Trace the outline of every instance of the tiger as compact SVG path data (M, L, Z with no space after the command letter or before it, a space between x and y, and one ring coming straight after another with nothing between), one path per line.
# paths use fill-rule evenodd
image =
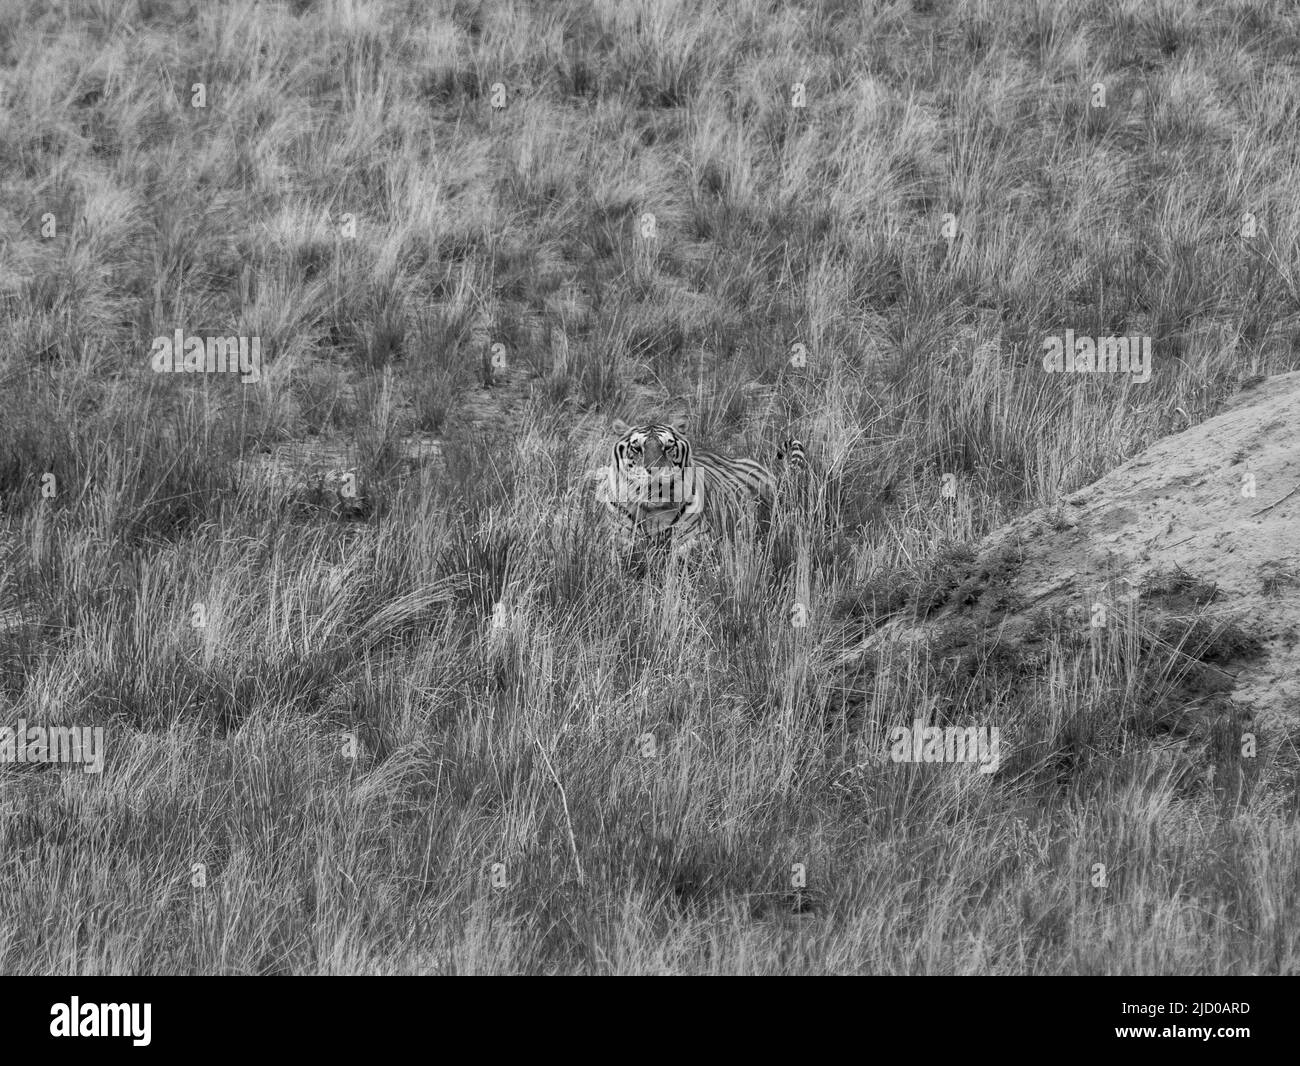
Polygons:
M633 548L671 548L675 556L687 551L705 527L718 534L739 526L752 511L760 533L768 530L778 480L766 466L756 460L732 457L694 446L679 430L664 424L650 423L633 427L615 426L625 430L612 447L610 467L602 496L608 518L621 545ZM804 452L798 441L786 441L778 455Z

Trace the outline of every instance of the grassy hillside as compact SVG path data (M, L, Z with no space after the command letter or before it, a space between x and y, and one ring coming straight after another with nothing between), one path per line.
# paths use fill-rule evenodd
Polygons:
M1300 10L1284 0L578 2L9 0L0 24L0 721L103 727L104 770L0 763L0 972L1300 973L1300 784L1293 735L1274 731L1242 758L1244 723L1200 714L1183 681L1232 632L1144 638L1140 615L1126 620L1111 654L1059 619L1036 660L982 632L942 635L928 648L848 655L885 617L923 616L1002 573L970 574L973 542L1027 508L1051 504L1167 435L1206 419L1243 379L1300 368ZM639 578L613 563L590 489L616 419L680 418L693 440L760 459L797 435L813 460L768 541L724 540L708 564ZM934 712L942 722L1000 729L1000 770L890 761L886 731ZM1044 372L1045 337L1149 336L1152 377ZM260 339L261 375L154 372L154 340L184 335Z

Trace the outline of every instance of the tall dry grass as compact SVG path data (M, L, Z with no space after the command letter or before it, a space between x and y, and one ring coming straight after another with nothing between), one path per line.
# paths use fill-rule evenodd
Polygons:
M0 13L0 719L104 727L104 773L0 765L0 968L6 972L295 973L1296 973L1300 943L1296 764L1292 737L1263 737L1258 759L1241 759L1238 730L1176 736L1188 675L1224 634L1161 640L1139 613L1117 620L1100 655L1063 624L1050 629L1035 660L979 632L850 660L844 655L888 617L918 617L953 584L967 545L1024 508L1052 503L1169 433L1208 416L1241 378L1300 367L1298 14L1283 0L984 3L408 2L397 0L192 5L152 0L63 5L15 0ZM583 474L602 462L606 420L672 410L711 444L764 457L786 435L805 440L815 466L769 542L724 542L700 567L638 579L613 564ZM371 510L357 522L245 473L258 455L312 440L343 444ZM1001 729L1002 770L891 763L884 736L933 708L952 721ZM1150 382L1042 373L1042 338L1064 331L1152 336L1157 368ZM149 342L174 331L263 338L262 381L151 372ZM402 473L400 442L420 433L440 438L438 458Z

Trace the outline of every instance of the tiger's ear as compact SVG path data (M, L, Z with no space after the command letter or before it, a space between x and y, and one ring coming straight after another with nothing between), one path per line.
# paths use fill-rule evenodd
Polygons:
M688 428L689 422L687 415L681 414L672 418L669 424L679 433L685 434Z
M632 427L621 419L615 418L609 428L616 434L620 436L627 433Z

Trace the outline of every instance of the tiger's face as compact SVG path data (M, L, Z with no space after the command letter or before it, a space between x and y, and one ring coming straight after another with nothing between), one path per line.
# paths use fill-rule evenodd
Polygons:
M678 508L691 499L692 477L691 446L688 440L672 427L654 424L630 428L613 446L613 472L622 502L636 503L646 510Z

